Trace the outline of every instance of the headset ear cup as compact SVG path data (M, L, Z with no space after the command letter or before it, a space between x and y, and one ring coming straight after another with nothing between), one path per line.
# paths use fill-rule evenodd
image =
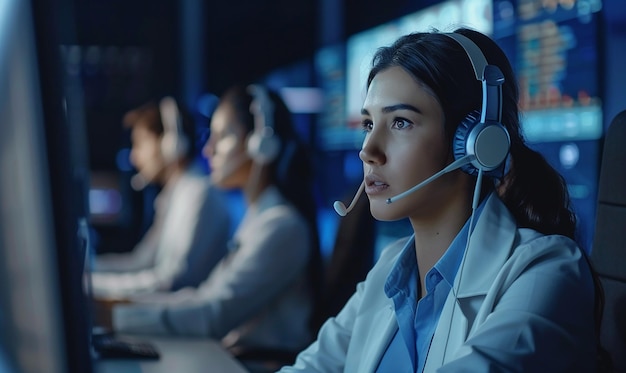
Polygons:
M165 97L159 102L159 107L161 118L164 128L164 132L161 141L161 151L165 160L169 163L173 162L181 158L185 157L189 149L189 143L182 129L182 117L175 99L171 97Z
M161 150L164 157L168 162L172 162L184 157L188 150L188 144L186 138L175 132L168 132L163 134L163 137L161 141Z
M251 158L257 163L261 165L266 165L271 163L278 157L281 150L281 143L280 139L274 132L273 121L274 123L274 104L267 90L262 86L253 84L248 87L248 91L253 97L250 107L250 111L254 117L254 129L247 142L247 151Z
M279 138L274 135L272 128L266 127L261 131L254 131L249 138L247 142L247 148L248 154L252 157L254 161L262 165L267 165L274 161L277 157L280 151L281 145Z
M453 142L453 150L455 161L464 157L469 154L468 153L467 141L470 133L479 122L480 112L476 111L472 111L462 120L456 130ZM478 170L473 163L470 163L461 167L461 170L471 175L478 175Z
M485 175L498 178L502 176L506 159L508 155L510 147L510 137L505 127L501 124L497 122L489 121L485 123L480 122L480 113L477 111L473 111L465 117L459 125L455 134L453 147L455 160L457 160L467 155L473 155L477 158L469 164L462 167L463 171L471 175L477 175L479 169L482 169Z
M161 143L161 153L163 157L168 163L175 158L176 154L176 140L172 133L166 131L162 136Z

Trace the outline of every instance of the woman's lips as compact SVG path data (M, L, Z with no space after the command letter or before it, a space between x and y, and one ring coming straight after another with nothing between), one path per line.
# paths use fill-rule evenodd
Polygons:
M385 183L382 179L375 175L367 175L365 178L365 191L369 196L381 194L386 191L389 187L389 185Z

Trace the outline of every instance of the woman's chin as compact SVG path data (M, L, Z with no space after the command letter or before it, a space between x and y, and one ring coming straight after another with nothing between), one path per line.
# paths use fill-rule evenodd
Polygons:
M370 199L370 211L372 215L376 220L383 221L394 221L399 220L404 218L405 216L401 214L398 210L399 205L388 204L385 199Z

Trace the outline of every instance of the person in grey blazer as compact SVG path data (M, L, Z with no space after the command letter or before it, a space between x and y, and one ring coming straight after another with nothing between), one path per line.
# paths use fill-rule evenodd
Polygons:
M190 288L167 294L154 294L132 298L131 303L114 305L112 312L112 326L116 332L194 336L218 339L232 353L243 360L262 361L254 370L262 372L267 360L288 361L313 340L311 329L311 317L318 297L321 266L313 185L312 159L308 150L292 126L291 115L283 101L276 93L258 85L232 87L223 94L211 120L211 134L203 150L210 162L212 182L221 189L242 189L247 206L245 214L229 246L229 251L197 289Z
M598 347L598 323L602 311L601 288L584 250L576 242L576 221L562 177L536 152L525 145L520 128L517 84L510 64L502 50L489 37L470 29L458 29L454 33L430 32L408 34L376 52L367 82L367 91L362 110L362 125L366 134L359 156L363 163L365 189L373 216L380 220L409 219L415 233L389 246L339 314L325 322L315 342L300 353L294 365L281 368L280 373L308 372L595 372ZM336 209L342 215L350 211L341 203Z
M121 299L143 293L175 291L185 287L197 287L206 277L227 252L227 244L230 233L230 215L223 192L215 187L207 175L194 164L194 158L197 154L195 144L195 123L189 113L177 104L173 98L167 97L157 102L149 102L127 112L123 119L124 127L130 129L132 144L130 158L138 173L131 179L133 187L140 190L149 184L159 185L160 190L154 201L154 218L147 230L136 245L129 252L115 253L108 252L95 257L91 279L93 294L97 299Z

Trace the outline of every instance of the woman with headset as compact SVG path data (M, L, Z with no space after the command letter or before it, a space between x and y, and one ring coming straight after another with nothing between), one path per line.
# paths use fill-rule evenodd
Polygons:
M575 242L576 222L563 178L537 153L525 145L520 129L518 90L511 65L501 49L489 37L466 28L450 33L430 32L409 34L376 52L367 82L367 92L362 110L362 121L365 137L360 154L364 171L364 189L369 198L371 214L379 220L409 219L415 234L389 246L339 314L323 325L316 341L299 355L295 364L280 372L592 372L596 370L597 325L601 309L601 291L583 250ZM340 214L350 213L340 202L336 208Z
M185 287L197 287L226 252L230 226L229 213L223 194L210 181L206 174L200 171L194 158L197 154L195 143L195 123L189 112L179 105L173 97L167 96L156 102L148 102L126 113L123 119L124 127L130 129L132 145L129 159L138 171L131 179L131 186L138 191L151 184L157 186L158 194L154 201L154 217L149 228L131 251L122 253L107 253L96 256L91 280L94 296L105 303L107 299L118 299L142 293L175 291Z
M184 290L157 298L143 297L128 305L118 305L113 310L113 328L120 332L169 334L208 337L218 339L237 356L246 361L263 360L293 361L295 354L313 340L308 323L315 301L320 257L316 224L316 207L312 192L313 176L311 159L292 126L291 115L279 96L258 85L231 87L222 97L212 117L210 137L203 150L210 162L212 179L217 186L226 189L237 188L242 190L247 203L247 209L230 245L229 252L197 290Z

